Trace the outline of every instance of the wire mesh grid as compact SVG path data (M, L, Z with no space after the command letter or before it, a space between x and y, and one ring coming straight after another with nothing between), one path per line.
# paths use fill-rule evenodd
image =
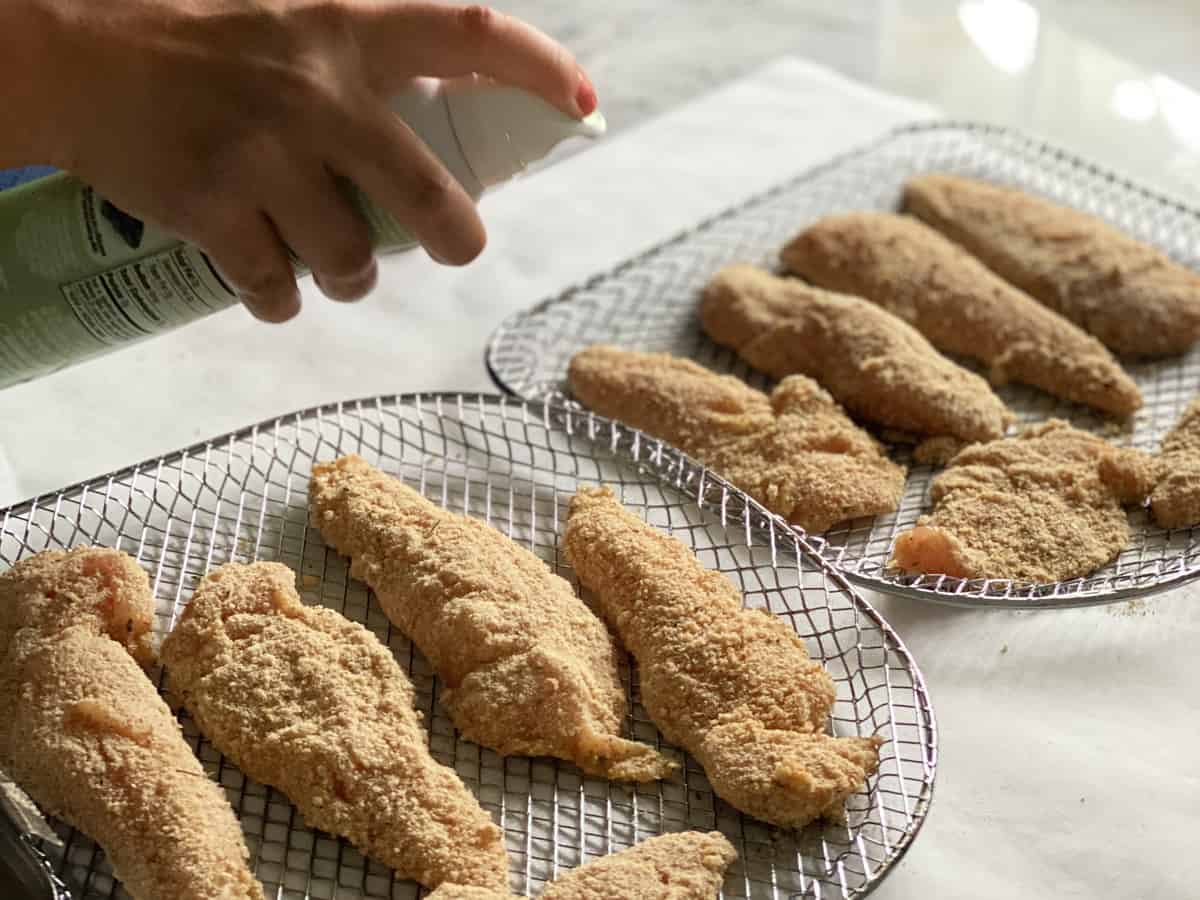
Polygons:
M5 510L0 517L0 558L6 566L43 548L99 544L129 551L149 570L157 602L156 633L166 634L203 574L228 561L277 560L295 568L304 601L327 605L362 623L390 646L412 678L436 759L453 767L505 830L513 889L536 894L556 873L659 833L692 828L721 830L740 852L723 889L724 898L861 897L908 848L930 805L937 753L934 716L920 672L897 636L832 568L760 506L656 441L594 416L550 404L531 406L494 396L410 395L338 404L291 415ZM349 577L347 561L326 547L308 522L306 492L311 465L347 453L358 453L449 509L482 518L540 556L577 586L558 549L567 503L579 484L608 483L628 506L690 545L704 564L722 571L745 593L746 604L769 609L790 623L838 682L830 727L838 733L883 735L880 771L847 805L847 823L814 825L799 832L775 829L741 815L714 797L701 769L663 741L637 701L636 673L623 667L632 700L628 731L684 761L680 774L662 783L632 786L584 776L572 765L544 759L502 758L458 737L438 698L438 681L421 655L391 627L365 586ZM274 898L417 898L421 891L339 840L307 828L284 796L242 776L180 714L186 736L213 777L223 785L243 825L256 873ZM42 846L58 873L83 899L125 897L95 843L59 823L64 847Z
M898 208L904 181L918 173L950 172L1018 187L1099 216L1193 268L1200 268L1200 213L1147 190L1049 144L1000 128L978 124L926 123L900 128L871 146L837 158L709 220L642 255L503 322L488 345L487 362L494 380L505 390L524 399L567 399L565 375L571 355L594 342L688 356L719 372L734 373L756 387L769 388L771 380L747 367L731 350L717 346L702 332L697 313L700 291L720 267L739 260L777 269L777 250L800 229L824 215L853 210ZM1169 531L1156 528L1143 508L1130 513L1131 544L1113 563L1084 578L1050 584L903 575L887 568L894 539L928 509L928 487L937 470L929 465L913 465L907 447L892 446L894 458L910 466L906 490L896 513L850 522L808 540L821 555L856 582L886 592L952 603L1052 608L1108 602L1160 589L1200 574L1200 528ZM1128 432L1112 438L1111 427L1088 410L1018 384L997 389L1023 425L1057 416L1125 445L1152 451L1200 387L1200 350L1199 346L1182 358L1127 365L1146 399ZM966 360L956 360L978 372L980 368Z

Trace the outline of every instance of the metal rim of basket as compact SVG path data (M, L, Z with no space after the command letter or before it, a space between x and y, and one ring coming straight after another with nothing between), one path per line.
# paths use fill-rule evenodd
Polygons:
M956 132L1010 140L1026 152L1049 156L1194 219L1200 230L1200 209L1174 199L1123 174L1093 162L1053 142L1000 125L978 121L950 119L913 122L890 129L876 140L833 156L688 227L613 266L505 318L490 336L485 349L485 365L494 384L506 395L532 403L547 398L566 400L560 383L514 380L501 372L496 359L502 349L536 355L538 350L521 348L515 326L551 308L571 302L577 295L612 279L719 224L766 203L781 194L859 158L867 157L903 137ZM1143 574L1134 572L1102 577L1105 585L1089 585L1098 579L1094 575L1058 582L1037 584L1007 579L964 579L941 575L897 576L866 574L860 570L865 557L847 562L844 550L815 535L810 535L781 519L781 524L800 536L807 546L857 586L896 596L958 607L992 607L1016 609L1058 609L1103 605L1152 595L1200 578L1200 551L1178 557L1178 564L1172 571ZM1112 586L1112 581L1129 582L1124 586Z
M249 438L287 422L298 422L342 413L346 408L388 402L398 407L419 408L422 403L473 404L482 411L490 408L503 414L513 407L534 414L546 431L576 434L553 421L553 414L586 419L590 427L625 433L675 460L680 474L673 482L659 477L657 472L630 459L624 461L680 492L699 508L726 521L724 510L714 510L705 498L708 488L716 488L725 496L736 496L747 511L745 527L785 535L794 542L797 558L806 557L818 566L822 577L843 593L853 608L879 630L889 651L894 652L911 678L919 720L915 725L924 738L921 749L924 774L902 837L890 845L886 856L857 889L842 892L846 900L864 897L872 893L908 851L923 826L931 809L939 754L939 733L933 705L923 673L900 636L873 606L855 590L849 579L810 544L810 539L735 486L660 440L623 424L580 409L573 404L557 404L551 401L530 402L504 394L443 391L373 395L307 407L190 444L186 447L71 484L0 509L0 535L8 533L10 520L42 509L45 502L123 480L154 467L169 466L222 445ZM23 834L22 839L32 857L52 875L55 886L61 886L46 855ZM689 492L683 484L690 479L696 481L697 493Z

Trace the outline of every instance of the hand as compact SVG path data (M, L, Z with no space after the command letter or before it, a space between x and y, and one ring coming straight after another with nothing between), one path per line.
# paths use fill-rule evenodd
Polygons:
M487 237L472 201L431 152L386 104L414 76L451 77L475 72L534 92L572 116L586 116L597 104L589 81L566 50L536 29L484 7L363 0L4 0L34 7L25 22L43 22L50 57L37 64L41 71L19 75L35 88L26 118L33 119L32 153L87 180L114 203L202 247L239 291L246 305L262 320L285 321L299 311L300 299L284 244L304 259L327 297L354 300L371 290L377 274L366 224L337 187L336 175L352 180L412 233L436 260L452 265L466 264L480 253Z

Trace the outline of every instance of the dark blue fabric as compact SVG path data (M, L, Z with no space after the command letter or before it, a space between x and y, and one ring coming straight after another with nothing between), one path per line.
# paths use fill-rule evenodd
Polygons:
M55 169L51 167L41 166L35 166L9 170L0 170L0 191L53 173Z

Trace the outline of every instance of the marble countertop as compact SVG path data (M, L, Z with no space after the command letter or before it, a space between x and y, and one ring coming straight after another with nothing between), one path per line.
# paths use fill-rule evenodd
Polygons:
M1173 194L1200 204L1200 21L1194 0L928 0L850 0L840 3L800 0L649 2L645 0L513 0L501 7L537 24L569 44L595 78L609 120L618 131L698 95L779 55L791 54L822 63L856 80L934 104L949 117L994 122L1038 134Z

